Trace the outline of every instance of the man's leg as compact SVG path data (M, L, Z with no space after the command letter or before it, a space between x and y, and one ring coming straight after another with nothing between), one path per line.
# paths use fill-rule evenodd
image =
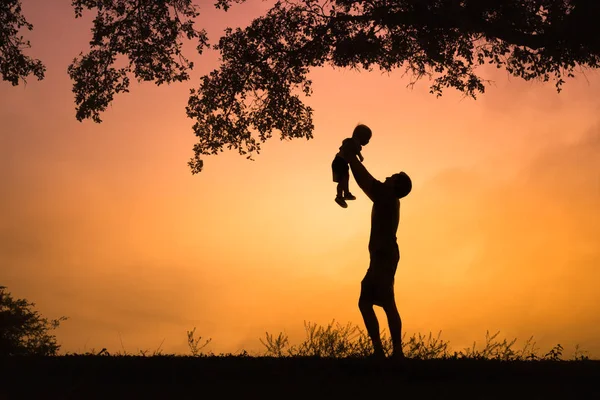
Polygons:
M392 300L383 307L387 317L390 334L392 340L393 348L393 356L396 358L400 358L404 357L402 346L402 333L401 335L402 324L400 316L396 305L395 300Z
M359 300L359 308L363 318L366 328L368 334L371 339L373 345L374 351L374 356L385 357L385 355L382 344L379 329L379 324L375 313L373 307L373 303L367 300L363 297L361 292L361 296Z

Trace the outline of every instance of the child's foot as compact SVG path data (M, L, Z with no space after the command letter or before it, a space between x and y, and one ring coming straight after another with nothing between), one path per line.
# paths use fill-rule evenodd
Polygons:
M336 196L335 201L337 204L344 208L347 208L348 206L344 199L340 196Z
M352 194L348 192L344 195L344 200L356 200L356 197Z

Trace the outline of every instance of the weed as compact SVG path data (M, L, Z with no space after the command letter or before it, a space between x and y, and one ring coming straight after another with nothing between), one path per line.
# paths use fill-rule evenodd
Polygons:
M196 332L196 326L191 331L187 331L187 341L189 349L193 356L200 356L202 349L206 347L212 340L212 338L206 339L204 343L202 343L202 337L200 336L196 338L195 336Z

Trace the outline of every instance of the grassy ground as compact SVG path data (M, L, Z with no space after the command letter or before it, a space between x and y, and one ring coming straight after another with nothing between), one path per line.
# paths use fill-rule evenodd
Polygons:
M0 399L50 399L179 398L228 398L233 395L251 398L301 398L308 399L335 398L369 398L390 394L395 398L420 398L523 399L584 399L600 398L600 360L559 361L540 360L532 361L505 361L481 359L433 359L427 360L409 359L401 363L385 360L376 361L363 358L208 356L148 356L67 355L52 357L12 357L0 359Z
M401 363L389 359L374 360L367 357L372 351L370 340L360 327L350 324L343 325L333 322L325 326L305 322L306 338L293 346L285 334L274 335L267 333L261 341L266 351L259 355L215 355L205 352L210 340L197 336L195 328L187 333L190 355L164 355L160 349L132 354L123 349L116 353L92 350L84 354L69 354L51 357L21 356L0 357L0 399L166 399L229 398L233 396L246 398L367 399L390 395L394 398L445 399L600 399L600 360L590 360L586 352L577 348L571 359L564 359L562 346L558 344L547 351L539 351L532 337L517 348L516 341L500 338L499 333L487 334L483 342L456 352L438 334L403 336L403 350L408 358ZM391 353L391 341L384 335L385 353Z

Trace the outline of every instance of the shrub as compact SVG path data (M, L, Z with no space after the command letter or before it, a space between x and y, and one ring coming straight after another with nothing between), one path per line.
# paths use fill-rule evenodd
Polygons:
M41 316L38 311L34 310L35 303L31 303L24 299L14 299L4 286L0 286L0 355L56 355L61 346L57 344L56 337L50 332L59 327L60 323L66 319L66 317L50 320Z

